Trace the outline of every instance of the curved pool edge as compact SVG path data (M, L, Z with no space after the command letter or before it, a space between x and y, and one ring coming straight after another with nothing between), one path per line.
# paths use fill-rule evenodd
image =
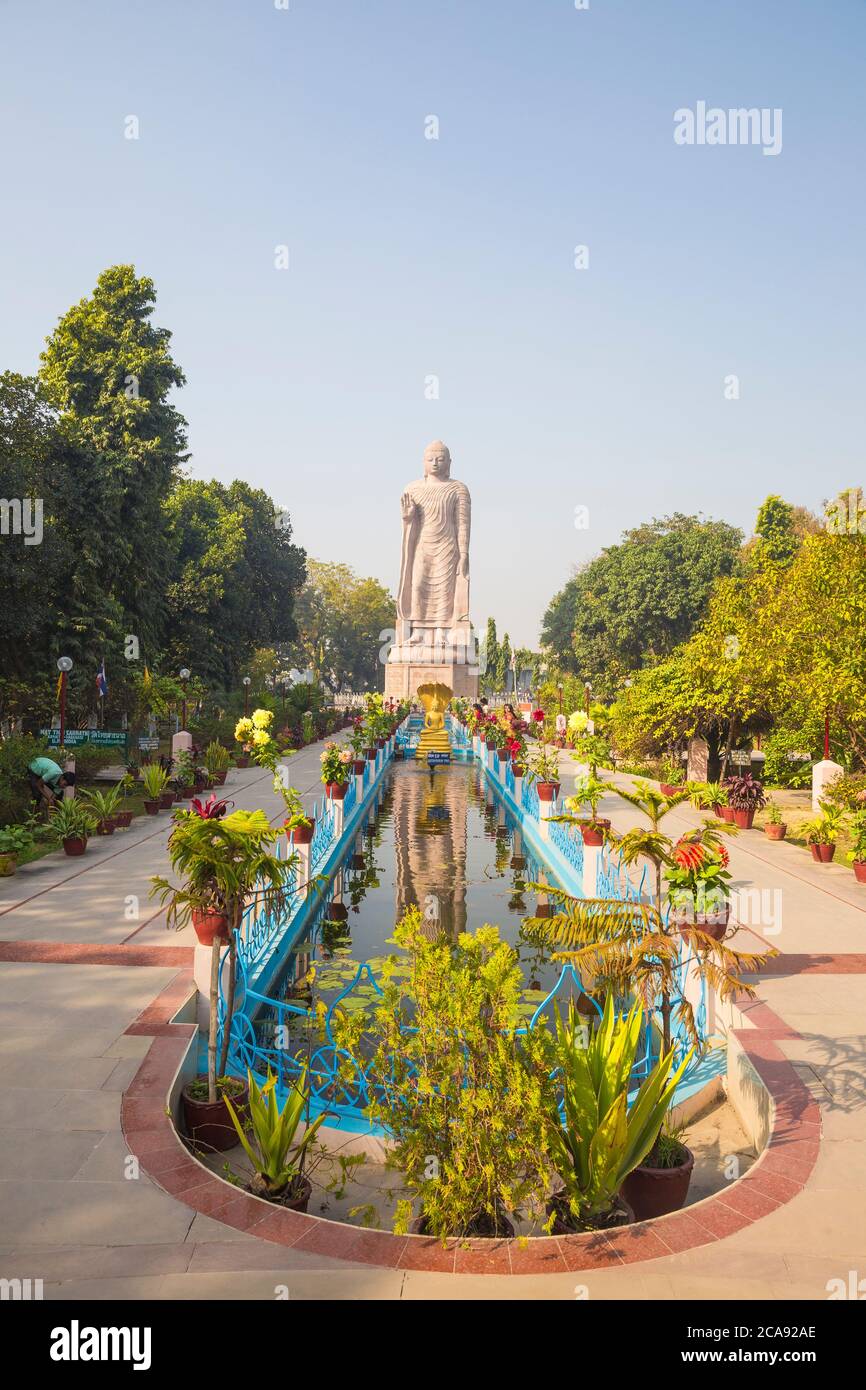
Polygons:
M799 1038L764 1002L738 1001L748 1007L728 1036L728 1095L732 1103L751 1106L751 1115L741 1116L756 1137L767 1139L753 1167L726 1189L675 1213L607 1233L446 1242L365 1229L321 1217L282 1210L225 1182L188 1152L175 1126L181 1088L196 1069L196 1025L182 1020L176 987L157 997L136 1031L153 1035L152 1043L121 1103L121 1124L130 1152L153 1182L186 1207L237 1230L269 1242L353 1263L385 1268L459 1274L564 1274L663 1258L725 1239L783 1206L802 1191L816 1163L821 1137L820 1108L781 1049L778 1040Z

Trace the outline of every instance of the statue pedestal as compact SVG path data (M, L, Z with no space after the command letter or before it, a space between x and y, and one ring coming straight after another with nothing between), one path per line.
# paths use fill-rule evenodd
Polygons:
M394 648L385 669L385 698L415 700L420 684L440 683L449 687L455 697L478 699L478 668L459 661L423 661L423 648L418 648L417 655L408 648ZM394 660L393 651L405 652L406 659Z

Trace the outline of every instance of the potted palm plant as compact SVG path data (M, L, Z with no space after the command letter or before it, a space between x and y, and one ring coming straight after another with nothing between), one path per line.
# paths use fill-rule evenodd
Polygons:
M101 836L113 834L115 829L115 815L121 794L121 788L118 784L105 791L91 790L83 792L82 796L86 800L96 819L96 833Z
M766 797L762 784L748 773L743 775L730 777L725 782L729 807L733 808L734 824L741 829L752 829L755 813L765 805Z
M279 829L271 825L263 810L226 812L226 803L211 799L205 806L177 812L168 847L172 869L180 881L179 886L162 877L153 877L151 893L167 906L167 925L182 928L191 920L201 945L211 945L207 1088L206 1096L201 1097L202 1078L184 1088L182 1095L188 1135L195 1141L222 1150L234 1144L234 1130L224 1103L226 1093L237 1087L222 1084L227 1068L234 999L237 951L236 938L246 903L253 893L268 911L282 911L296 862L292 857L282 860L272 852ZM221 952L228 942L228 976L219 1064L217 1058Z
M664 919L663 870L675 868L674 841L663 833L661 820L689 795L684 789L669 799L644 782L638 780L633 791L611 783L608 789L648 817L649 827L636 827L622 836L609 834L625 870L648 860L652 875L648 900L577 898L548 884L527 884L532 890L544 893L557 910L553 915L525 918L522 929L533 938L557 948L553 959L571 962L577 970L588 968L602 988L613 988L618 997L658 999L663 1053L671 1048L673 1020L680 1021L694 1047L701 1046L692 1012L679 987L681 956L678 922ZM755 988L743 981L742 974L754 972L777 951L772 947L761 953L738 952L726 941L716 940L696 924L688 938L696 948L696 970L713 985L721 1002L730 1000L740 991L754 998ZM715 851L721 843L719 834L711 825L693 833L692 843L702 843Z
M821 801L819 814L811 820L807 820L801 827L801 833L807 841L814 861L827 864L833 860L845 813L844 808L827 801Z
M637 999L626 1015L616 1016L612 993L608 992L601 1022L596 1030L591 1030L571 1001L566 1022L557 1011L555 1056L562 1090L562 1118L558 1106L552 1110L547 1136L551 1161L563 1187L552 1196L548 1209L548 1227L554 1235L621 1224L631 1219L631 1211L616 1199L621 1191L629 1206L628 1177L652 1151L667 1110L692 1054L688 1052L675 1069L673 1048L666 1051L640 1085L630 1107L627 1098L635 1086L632 1074L642 1036L643 1006Z
M858 883L866 884L866 810L860 810L852 817L852 850L847 854L848 861L852 863L855 877Z
M765 834L769 840L780 841L784 839L788 827L783 821L780 807L772 799L768 799L766 806L766 818L764 826Z
M726 792L721 782L701 782L689 784L692 803L695 809L710 812L717 819L725 819L722 813L726 802Z
M205 749L205 765L208 773L216 785L224 785L230 763L230 755L227 749L216 740L212 740Z
M239 1114L230 1097L226 1097L226 1105L240 1143L254 1168L249 1190L255 1195L277 1203L291 1210L305 1212L313 1189L304 1169L317 1132L327 1116L323 1113L307 1124L302 1137L297 1137L300 1124L309 1114L308 1068L304 1066L298 1078L289 1080L288 1094L281 1109L278 1105L276 1092L277 1078L269 1069L266 1081L259 1087L252 1072L247 1073L248 1115Z
M147 815L155 815L159 812L162 798L168 779L168 772L158 763L148 763L142 771L142 780L145 792L144 809Z
M55 833L60 838L65 853L70 856L79 856L84 854L87 847L88 838L92 835L96 827L95 816L81 800L74 798L61 798L51 810L50 822Z

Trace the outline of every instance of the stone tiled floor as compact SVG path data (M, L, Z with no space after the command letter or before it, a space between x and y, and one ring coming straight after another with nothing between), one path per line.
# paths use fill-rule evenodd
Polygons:
M140 1021L163 990L184 994L189 976L176 962L165 964L76 964L0 959L0 1276L43 1277L47 1298L273 1299L282 1285L292 1299L465 1299L826 1298L827 1280L866 1270L866 1211L861 1200L866 1171L866 975L846 972L785 974L782 967L761 983L760 996L802 1036L777 1042L819 1104L824 1132L815 1166L801 1192L760 1219L710 1244L637 1263L560 1275L481 1275L470 1272L450 1274L352 1264L309 1249L274 1245L189 1208L131 1165L120 1125L121 1094L154 1041ZM54 856L0 884L0 942L102 945L134 940L158 947L187 945L157 919L147 923L146 881L162 864L166 826L136 828L122 848L120 835L95 844L77 878L70 875L70 862ZM737 879L782 892L783 926L773 945L800 956L866 953L866 895L846 869L815 867L803 852L747 833L734 842L731 859ZM240 804L269 804L270 790L253 770L237 775L229 791ZM310 802L318 792L318 750L310 748L293 761L293 776ZM140 897L140 918L130 924L122 915L128 895ZM602 810L622 826L628 820L610 797ZM688 811L676 814L684 829L695 817Z

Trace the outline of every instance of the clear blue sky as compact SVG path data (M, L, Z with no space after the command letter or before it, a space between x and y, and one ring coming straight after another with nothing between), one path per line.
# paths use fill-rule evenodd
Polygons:
M424 444L443 437L473 497L472 610L478 625L492 612L515 639L533 644L545 605L576 564L652 514L701 510L750 528L758 503L772 490L808 506L863 477L864 180L863 175L866 9L861 0L593 0L587 13L562 0L291 0L287 13L261 0L0 0L0 100L5 213L0 223L0 367L31 372L54 321L111 263L132 262L158 286L157 322L174 331L173 349L189 380L178 400L189 422L194 476L250 479L291 509L297 540L317 557L343 560L395 587L399 561L399 491L419 473ZM719 107L782 107L783 152L773 159L754 147L677 147L672 113L701 99ZM590 246L590 269L573 269L575 244ZM289 245L290 270L273 269L274 246ZM722 382L738 374L742 398L726 402ZM426 375L440 376L440 400L424 399ZM575 506L589 506L590 529L574 530ZM140 140L124 139L124 118L139 117ZM423 138L428 114L440 119L439 141Z

